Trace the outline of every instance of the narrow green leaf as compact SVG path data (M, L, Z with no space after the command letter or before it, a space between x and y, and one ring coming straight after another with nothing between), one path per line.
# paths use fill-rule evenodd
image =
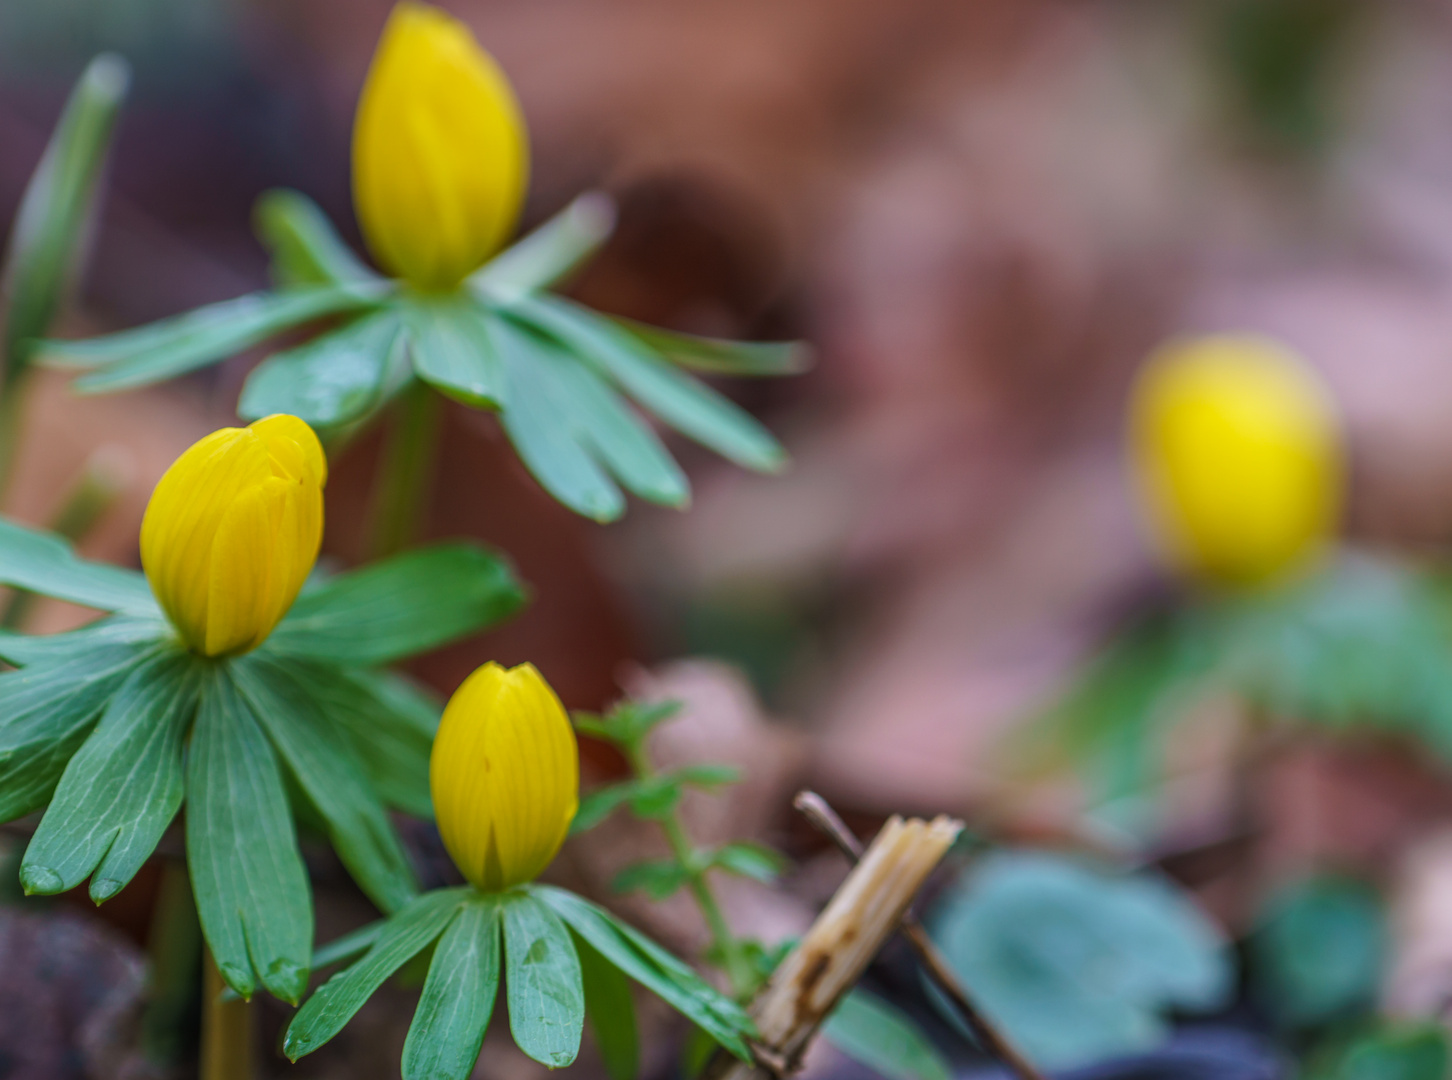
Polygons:
M527 892L503 896L506 989L511 1032L518 1047L530 1057L553 1069L571 1064L577 1056L583 1028L585 1008L580 966L570 934L556 913Z
M786 861L782 855L769 847L751 842L732 842L712 853L711 865L727 872L769 884L774 883L786 867Z
M27 894L51 894L69 890L91 875L90 896L98 903L118 893L151 853L180 806L184 795L182 743L194 712L197 690L193 657L169 651L137 665L109 703L97 727L72 758L61 777L52 800L22 860L20 878Z
M303 594L268 640L267 648L274 652L357 667L381 665L430 650L493 625L519 610L525 595L505 557L468 542L451 542L414 550L332 578L314 590Z
M272 994L295 1005L307 987L313 928L311 894L276 758L249 706L237 691L224 667L218 666L203 683L187 764L186 848L199 917L220 974L233 990L248 999L259 981Z
M337 963L351 961L369 950L378 939L387 924L388 919L378 919L313 950L311 965L314 972Z
M949 1080L952 1071L945 1057L905 1013L877 997L860 990L853 990L842 999L825 1022L821 1032L824 1038L848 1056L890 1080Z
M381 406L409 375L401 321L396 312L386 308L365 315L337 329L321 334L300 346L274 354L253 370L244 384L238 408L238 414L248 421L277 413L293 414L315 427L327 427L352 422Z
M469 286L484 295L509 296L542 290L560 283L600 248L613 231L616 216L613 201L602 192L587 192L574 199L566 208L487 263L469 279Z
M129 85L130 69L121 57L105 53L91 61L72 92L38 166L21 199L0 279L5 283L0 320L4 327L3 358L7 386L26 365L34 340L44 336L56 314L75 262L79 241L95 197L114 122Z
M418 377L445 395L475 407L498 409L511 399L511 386L486 322L486 313L480 304L466 292L435 298L412 297L405 309L414 369Z
M612 891L619 893L641 891L651 900L659 902L673 895L688 883L690 870L672 858L665 859L644 861L628 866L616 875L611 885Z
M562 408L559 420L569 425L575 436L625 487L647 501L679 508L689 504L690 487L683 472L656 435L596 372L550 343L546 342L538 357L542 372L554 381L554 398Z
M160 611L143 575L137 572L78 558L69 543L57 536L28 528L0 516L0 582L102 611L115 611L160 618Z
M553 497L574 511L603 523L619 517L624 508L624 497L595 460L570 424L563 421L569 412L547 367L549 352L540 347L540 336L505 319L492 318L488 324L510 384L510 397L500 421L528 470Z
M631 811L639 817L651 820L661 820L673 813L684 794L683 784L669 774L662 774L638 782L635 791L630 800Z
M473 890L467 887L436 890L417 897L390 918L365 956L356 964L334 975L310 997L293 1019L284 1037L283 1052L293 1062L326 1043L343 1027L389 976L442 935Z
M336 232L326 214L308 197L292 189L273 189L262 193L254 207L254 232L271 254L273 277L279 288L307 285L339 284L379 281L379 276L363 264Z
M653 992L705 1030L735 1056L746 1062L752 1058L743 1038L756 1035L755 1025L739 1006L708 985L685 964L633 928L575 894L554 887L535 884L529 891L555 911L579 937L585 940L605 958L631 978Z
M782 376L802 373L811 367L811 349L802 342L739 342L671 331L623 317L611 316L611 320L651 350L682 366L706 373L745 376Z
M343 729L321 709L302 670L258 651L233 660L230 665L235 682L299 786L325 822L332 845L360 888L385 912L397 911L417 893L417 884L408 858L364 767Z
M107 646L160 642L173 638L173 632L164 620L141 617L114 616L100 619L76 630L56 634L36 635L0 630L0 659L17 667L54 663L76 659Z
M404 1080L467 1080L478 1057L497 994L500 972L500 937L499 898L491 896L475 896L465 903L436 946L426 981L405 1042L401 1067Z
M742 466L760 471L774 471L785 465L785 452L764 427L721 395L653 353L641 341L604 318L565 299L547 294L520 298L504 310L552 336L574 352L597 365L601 371L650 412L675 429Z
M343 669L307 661L286 660L322 711L346 730L381 800L417 817L432 819L433 811L429 787L429 763L433 739L442 709L402 677L385 673Z
M587 831L600 823L616 809L630 799L638 787L634 781L626 781L591 792L581 797L576 814L571 823L570 830L571 835Z
M37 810L48 802L68 762L89 735L106 704L147 651L146 645L102 645L63 658L0 676L0 820L10 821Z
M305 287L279 292L260 292L209 305L145 326L82 341L47 340L38 347L38 361L51 366L96 369L76 382L76 390L88 393L114 392L159 382L234 355L284 331L322 317L374 307L384 299L384 288L356 284Z
M669 775L681 783L691 786L707 789L712 789L737 782L741 779L741 770L733 766L717 763L703 763L672 770Z
M609 1080L635 1080L639 1072L639 1040L633 1000L626 976L580 936L572 935L580 963L587 1018Z

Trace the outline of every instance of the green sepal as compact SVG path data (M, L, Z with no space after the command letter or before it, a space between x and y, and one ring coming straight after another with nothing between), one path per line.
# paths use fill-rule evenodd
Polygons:
M106 708L95 730L70 760L21 863L20 878L27 895L62 893L91 876L90 895L98 904L119 892L152 852L183 801L183 740L197 701L197 667L191 655L168 651L136 665Z
M0 517L0 583L103 611L160 617L160 610L143 575L138 572L79 558L70 543L56 535L28 528L4 517Z
M430 945L444 933L467 899L476 894L471 886L437 890L418 896L388 919L369 950L359 962L334 975L310 997L290 1023L284 1039L283 1053L294 1062L329 1041L387 979L405 963Z
M293 414L314 427L327 428L352 423L381 407L410 377L401 319L396 311L386 308L364 315L335 330L320 334L300 346L274 354L253 369L245 382L237 409L240 417L251 420L278 413Z
M131 389L168 379L237 354L282 332L323 317L358 311L378 305L388 296L386 284L349 284L301 287L279 292L260 292L205 306L152 324L82 341L47 340L38 346L37 359L48 366L77 367L92 371L75 382L76 390L89 394Z
M299 667L270 656L261 650L233 659L229 665L233 679L299 787L326 824L329 838L339 857L361 889L385 912L397 911L417 894L418 886L409 860L349 735L320 706Z
M528 891L502 894L505 955L505 981L511 1032L517 1046L530 1057L552 1069L570 1065L578 1055L584 1021L585 1006L579 961L569 932L557 914Z
M504 557L467 542L450 542L419 549L332 578L301 596L265 644L264 650L352 667L370 667L393 662L440 646L493 625L519 610L526 596Z
M315 972L330 965L351 961L364 954L372 947L389 921L385 918L373 921L330 942L315 949L312 956L311 965Z
M588 309L557 296L538 294L519 298L501 310L561 342L570 351L589 362L647 410L678 431L744 467L767 473L783 467L787 458L779 443L763 426L724 397L665 360L636 337Z
M308 661L280 657L278 662L291 670L321 710L347 732L378 796L388 805L420 818L433 819L428 773L432 743L442 712L439 702L405 678L388 672L343 669Z
M175 634L163 619L137 616L112 616L100 619L76 630L46 635L33 635L0 629L0 659L17 667L76 661L97 650L112 646L133 645L171 641Z
M708 985L688 966L636 930L599 907L570 892L550 886L536 884L528 887L528 891L555 911L573 931L629 977L649 989L702 1028L741 1061L753 1060L744 1039L758 1035L751 1018L736 1004Z
M667 330L620 316L612 316L611 320L651 350L684 367L705 373L744 376L783 376L803 373L811 367L811 349L800 341L776 342L742 342L706 337Z
M574 934L574 942L580 965L585 1001L586 1016L607 1075L612 1080L635 1080L639 1072L640 1059L638 1031L633 1000L627 977L583 939Z
M47 332L60 304L76 259L79 239L90 214L114 123L130 80L130 68L120 56L105 53L92 60L76 84L41 159L22 196L0 278L4 283L0 322L3 326L3 345L0 349L7 389L26 366L34 342Z
M47 804L68 762L90 734L107 703L149 649L149 644L100 645L0 676L0 821L15 820Z
M459 292L436 296L409 296L403 307L409 338L409 348L416 375L446 396L477 408L500 409L512 401L511 388L490 329L487 311L467 292Z
M613 231L616 217L613 201L602 192L588 192L577 197L565 208L487 263L467 280L469 287L485 297L508 297L541 290L560 284L600 248Z
M225 665L216 665L205 676L187 759L186 848L198 913L219 972L233 990L248 999L259 982L278 998L296 1004L307 987L313 927L311 894L276 756L246 700L239 694Z
M559 441L573 446L555 446L551 452L568 460L530 469L553 494L558 484L567 495L586 480L559 473L580 452L635 494L654 503L680 508L689 502L690 488L683 472L653 431L590 365L584 364L553 339L498 317L490 321L514 391L504 421L523 457L525 445L548 448ZM531 420L547 423L551 431L516 433L515 428ZM612 505L619 499L617 493L598 496L602 505Z
M577 425L569 421L571 409L558 390L554 355L536 333L494 317L488 324L510 387L508 406L499 419L526 468L554 498L581 515L606 523L617 518L624 512L624 497L578 435Z
M254 233L271 254L273 278L279 289L307 285L342 284L383 280L359 259L336 232L326 214L308 197L292 189L272 189L259 196L253 210Z
M426 981L405 1042L401 1065L403 1080L468 1080L477 1059L495 1003L501 970L500 897L475 894L464 903L435 946Z
M843 997L824 1023L820 1034L841 1052L889 1080L949 1080L952 1071L947 1060L909 1016L880 998L859 989L854 989Z

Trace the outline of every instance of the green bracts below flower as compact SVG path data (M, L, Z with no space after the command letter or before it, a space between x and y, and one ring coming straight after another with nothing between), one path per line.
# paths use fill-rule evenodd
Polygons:
M755 1035L755 1027L741 1008L709 986L683 962L607 912L562 888L528 884L502 893L482 893L471 887L436 890L422 896L352 943L361 959L333 976L304 1005L287 1030L283 1051L294 1062L334 1037L385 980L415 956L434 946L427 979L405 1043L401 1072L406 1080L464 1080L473 1069L503 979L512 1036L522 1051L552 1069L574 1062L587 1014L601 1034L600 1042L625 1051L612 1056L616 1064L634 1065L634 1018L623 983L626 976L664 999L741 1060L751 1060L745 1040ZM616 1068L612 1080L623 1080L630 1072Z
M781 446L758 422L683 368L711 374L780 375L803 370L807 351L798 344L737 343L685 335L601 315L547 290L601 245L611 226L608 199L588 194L447 293L422 293L376 276L352 255L314 204L296 192L272 192L259 201L258 230L272 249L278 289L204 307L159 323L85 341L46 341L38 351L41 363L87 370L75 385L82 392L114 392L154 383L215 363L295 327L342 315L344 323L270 357L254 370L244 385L238 411L246 420L287 412L324 431L349 431L373 419L415 378L459 402L494 411L529 471L557 500L584 515L604 522L621 516L625 505L621 488L657 504L684 507L690 488L681 469L639 409L745 468L774 472L787 460Z
M100 903L125 887L186 803L185 841L201 922L220 971L231 989L248 997L259 987L295 1002L307 985L313 929L312 907L286 791L310 804L341 860L366 894L385 911L398 911L417 894L417 883L387 813L390 806L417 814L428 813L428 757L439 715L438 704L402 678L377 668L490 626L518 609L524 596L503 559L472 544L442 544L310 584L263 643L244 655L210 658L187 649L165 618L141 573L80 560L62 540L0 519L0 582L113 614L76 631L44 637L0 632L0 657L19 669L0 676L0 820L46 810L21 862L21 881L28 893L57 894L90 879L90 896Z

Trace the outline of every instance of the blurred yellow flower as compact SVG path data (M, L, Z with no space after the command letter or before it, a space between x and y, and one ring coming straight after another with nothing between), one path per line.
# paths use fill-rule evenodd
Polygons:
M405 0L394 8L383 32L358 103L353 136L353 184L355 208L364 237L378 264L423 291L450 290L500 248L515 227L526 189L528 169L527 136L520 110L507 78L462 22L431 6Z
M1220 335L1170 343L1153 356L1139 376L1131 402L1130 431L1131 454L1148 518L1170 559L1181 568L1212 583L1246 585L1274 580L1294 572L1323 549L1338 527L1344 488L1344 466L1339 419L1332 397L1312 369L1283 345L1258 336Z
M484 892L498 891L532 880L547 866L562 845L578 805L579 768L576 738L562 704L537 670L528 662L508 670L491 661L475 671L455 693L445 709L433 747L430 768L431 790L438 826L448 852L467 879Z
M200 440L179 457L156 485L144 516L140 542L143 567L157 599L189 648L208 657L246 652L260 644L290 608L317 558L323 527L322 489L327 475L326 459L316 435L301 419L287 415L273 415L243 428L224 428Z

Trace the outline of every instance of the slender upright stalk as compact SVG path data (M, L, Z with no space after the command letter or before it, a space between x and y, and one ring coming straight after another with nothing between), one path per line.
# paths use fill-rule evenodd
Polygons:
M203 1008L202 1041L199 1074L200 1080L252 1080L254 1069L252 1008L249 1002L236 998L224 998L225 987L209 949L206 953L203 985Z
M742 1000L754 990L758 981L740 940L731 930L709 880L708 871L697 868L698 861L695 846L690 839L675 808L659 822L675 859L687 872L687 885L702 914L734 996ZM647 779L656 774L642 740L626 750L629 763L638 779Z
M168 1069L178 1062L191 1040L187 1028L196 1023L196 1005L201 973L202 938L186 865L181 859L165 858L161 860L161 880L147 939L150 974L148 1002L141 1019L141 1043L148 1060Z
M404 390L394 408L376 476L370 513L368 550L372 560L393 554L408 546L416 538L422 513L427 503L437 444L440 419L439 396L422 381L414 381Z

